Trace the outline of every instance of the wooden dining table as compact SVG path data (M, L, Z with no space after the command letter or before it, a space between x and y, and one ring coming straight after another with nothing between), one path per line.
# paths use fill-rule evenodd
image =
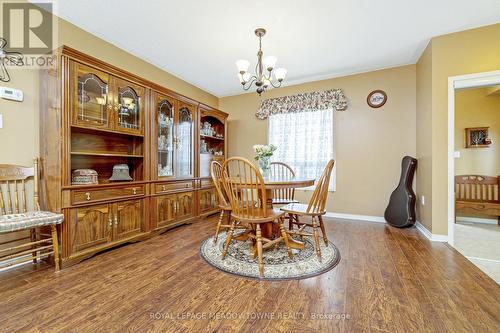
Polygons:
M277 176L269 176L264 178L266 193L266 199L268 208L273 208L273 191L278 189L301 188L309 187L313 185L315 180L310 178L292 177L287 177L285 178ZM276 235L279 235L279 228L277 228L276 224L270 223L266 223L262 225L262 236L272 240ZM304 248L304 243L293 239L290 236L289 241L290 247L294 249L303 250Z

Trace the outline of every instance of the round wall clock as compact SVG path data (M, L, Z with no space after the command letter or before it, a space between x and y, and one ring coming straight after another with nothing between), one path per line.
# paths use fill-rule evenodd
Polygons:
M384 91L380 90L374 90L368 95L367 100L368 105L373 108L377 108L381 107L386 103L387 99L387 95Z

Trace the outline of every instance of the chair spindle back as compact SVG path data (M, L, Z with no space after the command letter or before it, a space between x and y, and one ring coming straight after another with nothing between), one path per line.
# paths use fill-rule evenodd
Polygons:
M40 210L38 196L38 160L34 159L34 167L28 167L6 164L0 164L0 215L20 213L25 213L28 209L28 205L26 185L27 181L32 177L34 181L34 210Z
M221 206L228 206L230 205L229 200L222 183L222 173L223 168L221 164L220 163L216 161L212 161L210 167L210 172L216 191L219 198L219 202Z
M316 187L310 200L307 210L308 213L322 213L325 208L331 174L333 169L334 164L334 160L332 158L327 164L321 176L316 185Z
M255 219L267 217L265 184L262 176L260 172L251 162L244 158L234 157L226 160L223 165L223 183L231 205L232 212L236 219L240 218L247 219Z
M286 164L282 162L271 162L269 166L270 167L269 171L270 177L274 179L285 180L289 180L295 178L295 173L291 167ZM294 194L295 188L284 188L282 189L273 189L273 199L283 200L294 201Z

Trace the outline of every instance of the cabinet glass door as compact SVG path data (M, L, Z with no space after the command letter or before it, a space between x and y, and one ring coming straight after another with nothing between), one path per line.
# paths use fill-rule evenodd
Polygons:
M177 156L178 162L177 177L188 177L193 175L193 136L194 132L193 109L191 106L181 104L179 111L179 117L177 129Z
M72 116L73 124L80 126L110 128L109 120L111 105L108 94L109 75L84 65L76 63L72 63L73 78L72 95L73 114Z
M173 101L166 98L162 98L156 97L157 117L157 164L157 173L158 177L169 177L174 175L174 108Z
M116 131L117 130L121 132L142 133L142 125L144 92L144 88L123 80L115 78L115 100L114 111Z

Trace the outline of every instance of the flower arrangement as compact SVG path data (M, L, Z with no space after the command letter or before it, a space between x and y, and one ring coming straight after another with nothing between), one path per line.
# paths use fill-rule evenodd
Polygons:
M269 159L273 154L275 150L276 152L277 147L272 144L268 145L263 145L257 144L259 145L254 145L253 148L256 154L255 159L255 160L259 161L261 159Z
M277 148L277 147L271 144L269 145L254 145L253 148L256 154L255 159L255 160L259 162L259 166L262 174L265 178L269 176L269 160L272 155Z

